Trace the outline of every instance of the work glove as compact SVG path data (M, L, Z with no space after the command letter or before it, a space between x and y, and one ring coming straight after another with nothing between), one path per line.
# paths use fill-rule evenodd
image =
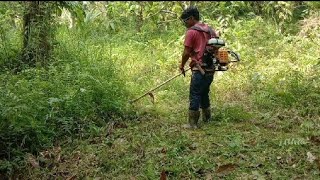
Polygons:
M179 68L184 77L185 77L185 73L184 66L180 65Z

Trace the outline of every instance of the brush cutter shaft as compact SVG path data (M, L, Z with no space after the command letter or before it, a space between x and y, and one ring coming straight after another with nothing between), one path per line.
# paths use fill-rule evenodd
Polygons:
M164 82L156 87L150 90L141 96L129 102L132 103L138 101L138 100L147 95L151 92L159 88L165 84L169 82L182 74L183 74L182 71L181 73L174 76ZM185 72L191 69L192 68L189 68L185 70Z

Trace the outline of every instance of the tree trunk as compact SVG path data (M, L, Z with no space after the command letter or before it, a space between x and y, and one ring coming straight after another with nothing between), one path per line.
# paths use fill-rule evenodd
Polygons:
M42 65L46 64L51 48L50 41L51 34L50 36L51 29L50 24L50 20L51 14L50 9L48 2L32 1L28 1L30 2L26 2L26 12L23 18L23 40L22 59L23 63L32 67L38 64Z
M144 10L143 2L138 2L139 4L140 9L139 10L138 20L137 27L137 31L140 32L141 32L141 29L143 25L143 8Z

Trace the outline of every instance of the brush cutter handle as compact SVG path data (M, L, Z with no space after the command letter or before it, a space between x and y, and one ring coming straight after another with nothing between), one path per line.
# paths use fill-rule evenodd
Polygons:
M229 50L228 49L228 53L233 57L235 57L233 58L237 60L232 60L229 62L239 62L240 61L240 57L239 54L236 53L236 52Z
M184 73L182 72L174 76L162 83L156 87L150 90L144 94L139 97L135 99L130 101L130 103L136 102L137 101L143 97L147 95L153 91L159 88L165 84L169 82L182 74ZM185 72L191 69L190 67L183 72Z

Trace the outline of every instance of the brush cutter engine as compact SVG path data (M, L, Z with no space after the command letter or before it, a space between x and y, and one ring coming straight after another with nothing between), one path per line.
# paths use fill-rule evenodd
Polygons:
M203 57L204 58L203 61L210 66L210 65L214 65L216 71L224 71L228 70L228 66L230 62L236 62L240 61L240 58L238 54L233 51L228 49L224 47L225 45L225 41L221 39L215 38L211 38L210 40L209 38L207 45L206 50ZM229 54L232 57L230 58L229 59Z

